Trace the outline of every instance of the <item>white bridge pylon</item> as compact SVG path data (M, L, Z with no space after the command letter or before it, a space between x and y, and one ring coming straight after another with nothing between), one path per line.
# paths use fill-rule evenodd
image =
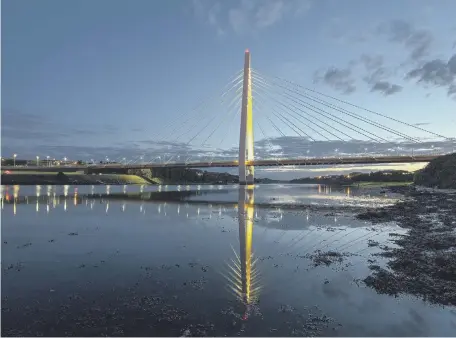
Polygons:
M250 54L249 50L245 50L243 81L243 89L241 109L240 139L239 142L239 158L238 162L239 170L239 184L243 185L254 184L254 166L250 165L254 160L254 146L253 123L252 90L251 84L252 84L250 61Z

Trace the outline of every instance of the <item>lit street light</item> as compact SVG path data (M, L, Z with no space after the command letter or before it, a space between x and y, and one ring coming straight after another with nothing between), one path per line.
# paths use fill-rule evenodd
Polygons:
M15 168L16 164L16 160L17 154L13 154L13 165Z
M36 156L36 165L39 166L39 156Z

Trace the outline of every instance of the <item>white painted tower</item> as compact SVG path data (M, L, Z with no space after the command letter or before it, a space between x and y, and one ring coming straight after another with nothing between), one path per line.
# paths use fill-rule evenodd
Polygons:
M254 146L253 127L252 104L251 76L250 61L250 53L248 49L245 52L244 66L243 89L241 112L240 139L239 142L239 184L243 185L248 184L254 184L254 169L253 165L254 157Z

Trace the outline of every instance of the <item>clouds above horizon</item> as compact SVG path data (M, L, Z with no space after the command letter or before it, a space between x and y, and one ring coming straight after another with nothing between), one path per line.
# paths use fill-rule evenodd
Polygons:
M414 26L410 23L403 20L392 20L388 22L383 22L372 28L368 35L371 43L377 40L385 40L389 43L401 47L404 57L400 64L387 64L383 55L362 54L359 58L351 60L345 66L330 66L329 68L317 70L314 75L314 82L324 84L345 95L353 94L358 88L366 85L371 92L377 92L384 96L400 93L407 84L417 84L425 88L433 87L445 89L449 98L456 99L456 54L450 55L447 59L437 58L432 59L432 55L436 54L432 47L436 44L435 38L430 30ZM357 42L366 42L364 39Z
M85 143L79 141L89 138L99 132L111 133L115 138L121 131L112 127L84 129L80 127L66 128L36 115L9 111L2 112L2 156L9 157L16 152L19 158L33 158L38 155L43 157L60 158L66 157L76 159L103 161L107 159L120 161L124 158L130 160L139 161L141 156L146 161L172 161L223 160L235 159L238 155L238 148L234 147L226 149L191 144L183 142L164 140L140 139L124 142L99 144L91 142ZM312 141L304 137L294 136L282 136L259 139L255 142L255 156L260 159L283 158L347 156L367 155L372 156L402 154L422 154L455 152L456 147L456 138L437 141L423 141L419 143L399 140L388 142L375 142L367 140L342 140Z
M311 8L312 0L251 0L229 1L192 0L193 10L195 16L204 23L216 29L218 35L223 35L230 31L240 35L248 33L255 33L272 26L290 17L297 18L304 14Z

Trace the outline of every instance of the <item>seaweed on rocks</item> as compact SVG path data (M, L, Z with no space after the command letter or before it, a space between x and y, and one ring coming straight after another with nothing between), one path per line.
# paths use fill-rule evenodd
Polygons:
M456 196L449 193L422 191L410 189L405 192L406 199L392 206L385 207L380 211L369 211L357 216L375 223L394 220L400 226L409 230L407 234L399 236L392 236L392 241L397 247L382 247L383 251L376 255L385 257L390 259L385 268L374 265L369 266L373 273L364 280L365 284L380 293L398 295L402 293L411 294L430 302L445 305L456 305Z

